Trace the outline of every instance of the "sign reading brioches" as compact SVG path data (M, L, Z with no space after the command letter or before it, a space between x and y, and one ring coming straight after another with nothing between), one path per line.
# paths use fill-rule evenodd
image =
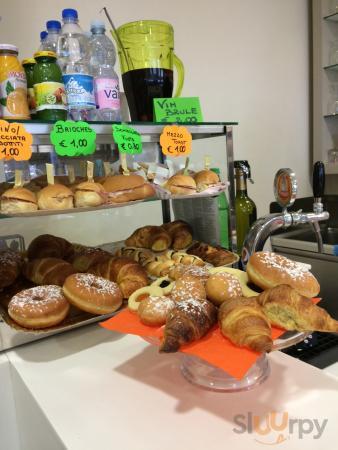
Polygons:
M187 156L191 153L191 149L192 137L190 133L185 126L181 126L173 125L169 125L164 127L163 131L160 137L160 144L162 148L162 153L167 156L177 157L182 156Z
M0 159L8 160L13 159L16 161L21 161L30 160L32 153L31 147L33 140L32 135L27 132L23 124L17 123L10 123L4 120L0 120Z
M56 153L60 156L76 157L89 155L95 152L96 146L96 132L90 127L88 123L81 121L76 122L72 121L57 121L54 126L50 136L51 141L55 148Z

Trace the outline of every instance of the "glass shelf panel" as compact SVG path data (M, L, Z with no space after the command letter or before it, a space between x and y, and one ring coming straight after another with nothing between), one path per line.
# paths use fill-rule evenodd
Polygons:
M328 15L323 18L325 20L338 22L338 13L335 13Z
M326 70L338 71L338 64L332 64L334 65L329 65L324 67L323 69Z

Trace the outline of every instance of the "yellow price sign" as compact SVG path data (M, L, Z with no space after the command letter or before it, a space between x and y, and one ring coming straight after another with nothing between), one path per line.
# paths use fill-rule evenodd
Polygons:
M182 156L188 156L191 152L191 148L192 138L190 133L186 127L182 126L174 125L169 126L165 126L162 133L160 137L160 146L161 144L163 154L167 156L177 157Z
M0 159L8 160L13 159L16 161L21 161L30 160L32 153L31 147L33 140L32 135L27 132L23 124L19 123L10 123L4 120L0 120Z

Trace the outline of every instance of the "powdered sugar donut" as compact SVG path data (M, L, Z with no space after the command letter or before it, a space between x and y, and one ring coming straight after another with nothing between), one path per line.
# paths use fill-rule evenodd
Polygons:
M22 327L35 329L46 328L59 324L66 316L69 310L69 304L62 292L62 288L55 285L46 285L44 286L39 286L24 290L15 295L10 301L8 307L9 316Z
M320 286L318 282L305 265L289 259L273 252L255 252L249 259L247 266L247 273L250 280L256 285L263 289L272 288L279 285L284 284L288 285L295 289L298 293L306 297L315 297L320 292Z
M175 303L170 297L162 296L163 297L150 296L141 302L137 311L141 322L147 325L156 326L160 326L166 323L167 317L169 313L174 307Z
M85 273L78 273L68 276L63 286L63 292L69 302L80 309L93 314L108 314L114 312L121 306L123 299L121 291L119 287L116 283L94 275Z
M211 275L208 279L206 283L206 288L207 298L211 301L216 305L219 305L225 301L233 298L243 296L242 288L239 279L235 276L227 272L220 272Z

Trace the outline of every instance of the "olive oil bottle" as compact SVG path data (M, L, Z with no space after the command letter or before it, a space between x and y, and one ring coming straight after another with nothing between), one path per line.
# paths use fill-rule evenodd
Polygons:
M239 254L241 254L244 241L247 234L252 225L257 219L257 213L256 206L252 199L249 198L247 191L247 178L251 179L251 170L248 161L234 161L235 172L236 188L235 205L236 223L237 245L237 250Z

